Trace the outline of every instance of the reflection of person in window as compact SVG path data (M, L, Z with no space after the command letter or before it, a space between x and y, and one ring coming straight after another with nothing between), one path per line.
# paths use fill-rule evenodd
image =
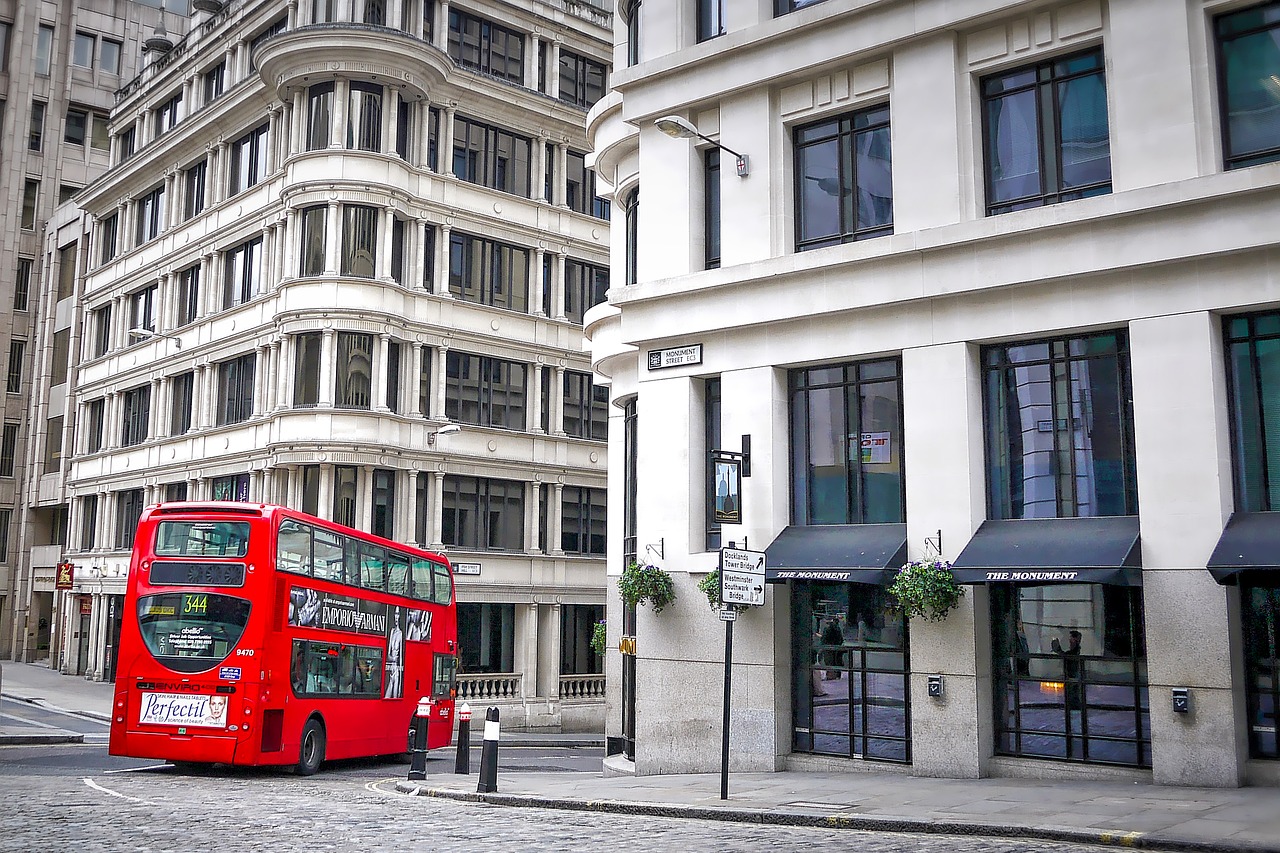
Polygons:
M294 646L291 667L291 682L295 693L301 693L305 692L306 680L306 671L302 647L300 644Z
M402 684L404 664L404 635L400 625L400 608L396 606L389 630L387 645L387 683L383 698L399 698L402 694Z
M1082 635L1080 631L1072 629L1068 634L1069 640L1068 647L1064 650L1056 637L1051 640L1051 650L1063 657L1064 686L1064 696L1067 708L1073 710L1081 709L1081 664L1080 660Z

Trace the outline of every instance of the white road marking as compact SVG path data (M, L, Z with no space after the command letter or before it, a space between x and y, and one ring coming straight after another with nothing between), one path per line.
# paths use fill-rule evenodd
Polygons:
M403 797L407 795L401 792L393 790L392 791L384 790L378 786L389 783L393 784L399 780L395 778L391 778L367 783L364 786L368 791L390 797Z
M84 777L83 780L87 786L98 791L126 800L137 803L149 805L154 805L154 803L117 792L98 784L88 777Z
M114 774L147 771L159 769L165 769L171 767L166 762L158 765L152 765L137 767L112 769L102 771L103 774Z

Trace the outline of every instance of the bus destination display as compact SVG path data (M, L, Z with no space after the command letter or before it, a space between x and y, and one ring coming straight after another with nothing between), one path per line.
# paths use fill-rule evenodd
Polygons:
M150 570L150 584L157 585L242 587L245 580L245 564L238 563L168 561L154 561Z

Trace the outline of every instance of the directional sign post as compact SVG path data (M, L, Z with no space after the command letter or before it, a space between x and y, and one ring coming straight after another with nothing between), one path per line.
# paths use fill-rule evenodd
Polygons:
M728 800L728 781L732 664L732 644L736 607L759 606L765 604L766 553L736 548L736 543L731 542L727 548L721 548L719 573L720 581L720 617L725 623L725 663L722 735L721 800Z

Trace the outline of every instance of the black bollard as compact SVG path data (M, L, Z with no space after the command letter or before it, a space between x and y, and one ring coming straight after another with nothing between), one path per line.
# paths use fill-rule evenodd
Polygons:
M455 768L455 774L469 774L470 719L472 714L468 703L463 703L459 709L458 714L459 721L457 738Z
M482 793L497 792L498 745L500 724L499 719L499 710L496 706L487 709L483 740L481 766L477 792Z
M408 777L408 781L425 780L426 776L427 739L428 727L432 705L430 697L422 697L418 703L417 712L413 721L414 742L411 752L411 761Z

